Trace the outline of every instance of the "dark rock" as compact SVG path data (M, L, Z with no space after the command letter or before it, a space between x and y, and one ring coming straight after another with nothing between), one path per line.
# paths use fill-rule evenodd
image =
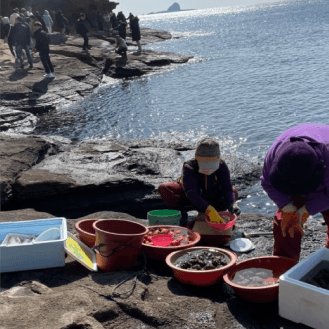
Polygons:
M50 45L58 45L63 44L65 43L67 39L66 35L64 35L58 32L54 32L52 33L48 33L48 38Z
M65 211L75 218L92 211L109 210L131 213L146 218L146 213L152 209L166 207L156 190L161 182L176 180L180 175L183 162L190 157L192 152L189 145L181 145L180 149L188 151L175 151L179 147L175 144L145 140L136 141L104 140L86 141L78 145L48 140L42 141L47 147L48 156L41 161L37 161L34 166L24 171L20 169L13 172L11 176L3 176L11 179L4 182L4 191L9 190L6 205L11 197L13 202L5 209L24 208L34 208L41 211L50 211L53 215ZM239 160L232 156L224 156L231 171L232 180L237 187L239 191L254 184L259 178L261 170L259 166ZM4 153L3 159L11 169L12 158ZM2 140L5 147L9 148L14 142L7 138ZM36 153L41 152L37 148Z
M10 202L12 197L12 185L20 172L25 171L29 169L38 163L44 158L51 147L49 143L42 139L34 137L29 137L19 138L4 136L0 136L0 141L1 145L0 152L0 158L1 174L0 178L1 190L1 204L2 206Z

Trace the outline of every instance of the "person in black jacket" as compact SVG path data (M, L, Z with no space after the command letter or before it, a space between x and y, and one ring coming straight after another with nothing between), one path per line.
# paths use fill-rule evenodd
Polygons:
M121 21L119 21L119 23L117 27L113 29L116 30L117 30L118 33L121 38L125 40L126 38L126 28L127 24L125 22Z
M111 16L110 20L112 28L115 29L117 27L118 23L117 18L115 14L116 13L111 12L111 14L110 12Z
M45 76L43 77L50 78L55 78L54 69L49 56L50 51L49 46L49 42L48 37L45 31L42 30L42 25L40 22L36 21L33 26L33 35L36 40L36 44L35 47L36 49L39 53L40 58L46 72Z
M141 40L141 36L139 24L139 18L136 16L134 16L130 13L129 17L128 17L130 21L130 27L132 34L132 41L136 41L139 51L141 51L142 50L140 40Z
M46 32L47 34L48 32L48 30L42 16L40 15L39 11L36 11L35 13L35 17L42 25L42 30Z
M30 42L30 31L28 27L25 23L23 18L19 16L16 20L17 22L12 28L10 33L11 37L11 42L16 48L16 52L17 58L20 63L20 68L23 69L24 67L24 63L22 53L23 48L25 52L27 57L30 68L33 68L33 61L30 52L29 48Z
M89 32L86 26L86 14L84 13L80 13L80 16L78 20L77 21L77 25L76 30L77 34L80 34L84 40L83 49L83 51L88 51L88 49L91 49L91 46L89 46L88 31Z

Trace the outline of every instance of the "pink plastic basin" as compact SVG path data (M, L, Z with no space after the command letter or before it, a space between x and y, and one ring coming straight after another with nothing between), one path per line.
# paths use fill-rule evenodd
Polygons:
M213 228L219 230L227 230L235 225L235 224L237 217L236 215L229 212L224 212L219 212L218 213L221 217L224 216L225 216L230 219L230 221L226 223L220 224L222 223L214 223L210 221L208 216L206 216L205 220L208 225Z

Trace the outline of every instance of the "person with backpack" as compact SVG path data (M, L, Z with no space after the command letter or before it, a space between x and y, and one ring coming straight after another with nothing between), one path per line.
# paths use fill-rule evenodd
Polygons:
M47 36L46 32L42 30L42 25L40 22L36 21L33 26L33 35L36 41L36 43L35 47L38 52L46 73L44 76L46 78L55 78L55 76L54 69L49 56L50 53L48 36Z

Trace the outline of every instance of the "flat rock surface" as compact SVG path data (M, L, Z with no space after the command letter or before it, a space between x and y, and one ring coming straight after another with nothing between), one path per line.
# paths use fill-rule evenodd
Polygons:
M63 211L68 211L70 215L76 217L92 210L113 210L135 214L144 214L151 209L163 208L164 204L157 191L158 186L163 182L177 180L181 173L183 162L188 159L193 157L194 145L179 145L148 140L131 141L111 140L91 140L76 144L69 141L63 142L55 138L39 137L15 137L3 136L0 156L0 164L4 169L2 175L7 181L1 196L2 205L8 207L5 209L32 207L41 211L50 211L54 214ZM231 171L232 182L238 189L242 198L243 190L258 181L261 171L261 166L227 155L223 155Z
M193 329L202 328L241 329L258 329L269 328L300 329L309 327L288 321L278 316L278 302L267 304L255 304L244 301L237 297L222 283L211 287L199 288L182 284L173 278L171 270L164 263L147 260L147 273L139 276L135 290L129 298L124 299L113 296L113 289L121 282L142 268L142 257L132 271L101 272L90 272L70 257L66 257L66 267L21 272L5 273L1 275L0 303L1 311L1 328L6 329L22 328L27 329L43 328L58 329L87 328L98 329L117 328L121 329L132 328L158 328L169 329L178 328ZM305 231L302 248L302 258L323 245L325 238L325 227L315 220L311 218ZM238 231L270 230L271 226L271 218L258 214L243 214L238 221ZM43 218L52 218L51 214L36 212L31 208L18 211L0 212L0 222L11 220L29 220ZM255 250L238 256L238 260L271 254L272 237L260 237L251 239L256 246ZM142 223L147 222L125 214L106 212L87 214L87 218L124 218ZM122 293L127 292L131 287L131 279L115 292ZM74 226L69 225L68 231L75 233ZM78 219L68 221L73 223Z

